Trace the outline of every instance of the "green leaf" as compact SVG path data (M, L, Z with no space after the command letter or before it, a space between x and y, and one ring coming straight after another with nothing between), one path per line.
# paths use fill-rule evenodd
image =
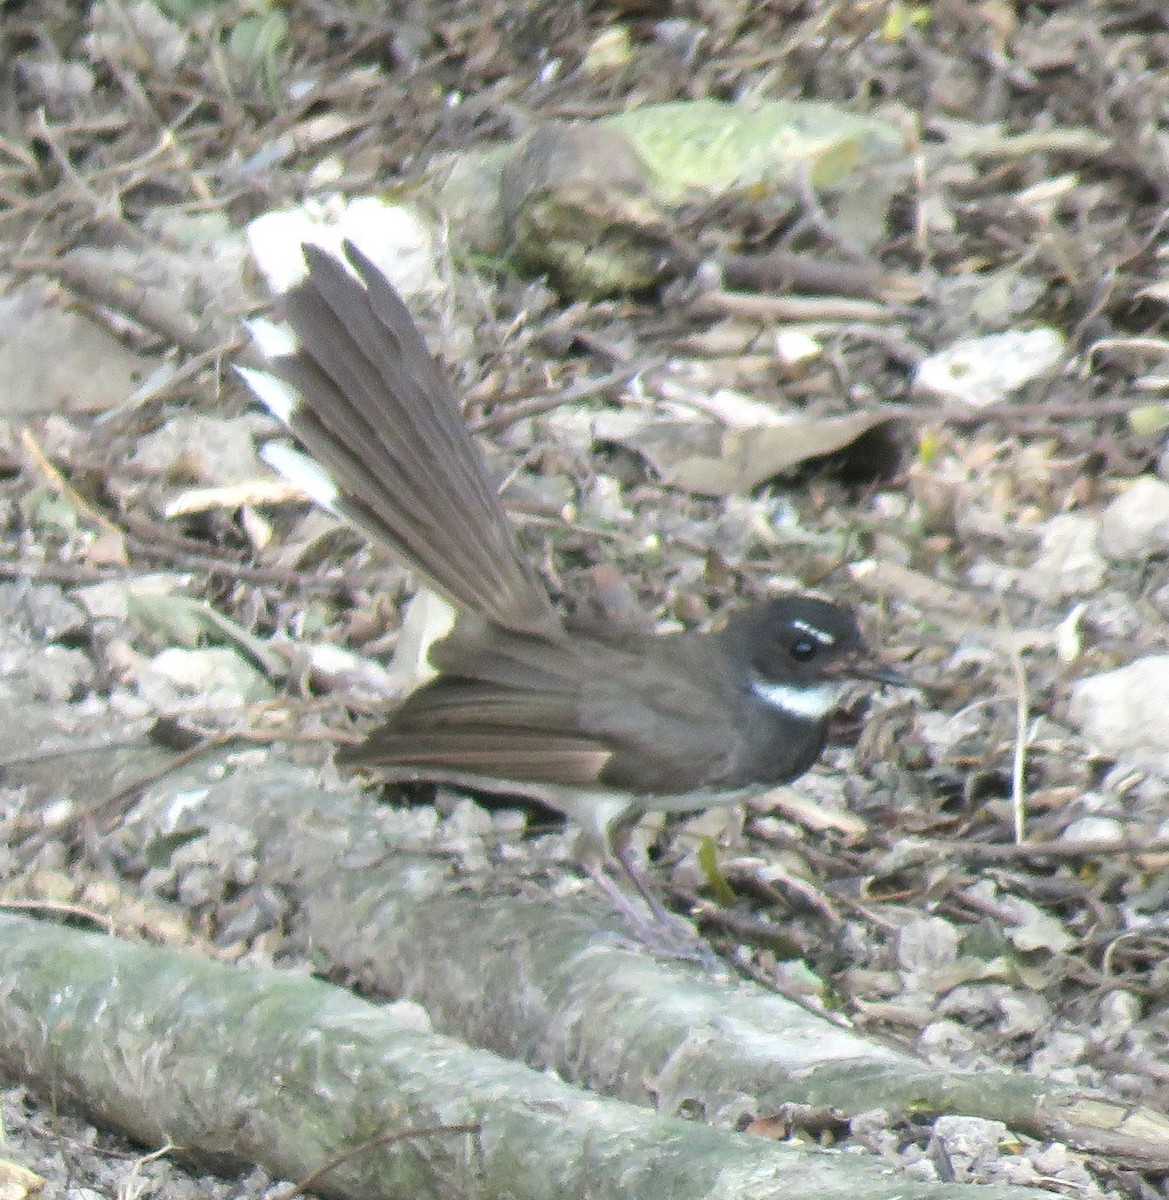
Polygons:
M699 844L698 859L708 887L718 902L725 907L733 906L737 901L737 897L719 867L717 856L717 845L712 837L704 836Z
M224 2L222 0L154 0L157 8L166 16L178 22L184 22L199 12L216 4Z
M1149 436L1157 434L1169 427L1169 405L1162 403L1151 403L1136 406L1128 412L1128 422L1134 433L1143 436Z
M283 12L275 8L269 8L246 17L236 23L229 34L227 48L231 57L271 89L279 78L288 31L287 18Z

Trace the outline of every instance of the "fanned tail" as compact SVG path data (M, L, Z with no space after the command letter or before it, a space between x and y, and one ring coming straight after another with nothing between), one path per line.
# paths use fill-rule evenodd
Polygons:
M427 583L458 606L514 631L553 635L561 628L544 588L518 546L515 530L497 495L483 455L471 437L452 388L426 346L406 306L380 270L350 242L344 252L356 275L320 247L304 245L309 274L285 295L285 308L296 340L271 361L272 372L295 390L292 395L270 376L244 369L240 372L258 397L287 425L324 472L306 482L306 488L407 562Z

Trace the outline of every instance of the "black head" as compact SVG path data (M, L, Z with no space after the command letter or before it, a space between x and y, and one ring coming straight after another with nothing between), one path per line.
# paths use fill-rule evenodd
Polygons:
M851 609L805 595L788 595L775 598L733 617L722 634L747 676L747 687L772 706L812 718L823 718L836 704L848 680L863 679L901 685L908 681L882 665L866 644Z

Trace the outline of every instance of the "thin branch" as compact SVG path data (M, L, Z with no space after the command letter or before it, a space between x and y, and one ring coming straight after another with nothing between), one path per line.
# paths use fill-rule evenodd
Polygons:
M479 1134L482 1127L477 1122L464 1124L444 1125L396 1131L377 1136L336 1156L281 1196L279 1200L289 1200L312 1191L325 1175L354 1158L373 1149L406 1140L425 1138L450 1134Z

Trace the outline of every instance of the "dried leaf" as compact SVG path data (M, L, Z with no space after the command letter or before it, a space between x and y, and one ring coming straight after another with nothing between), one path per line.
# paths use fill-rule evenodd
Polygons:
M888 418L877 411L836 417L800 419L784 424L727 429L710 422L659 421L650 417L621 429L616 421L599 419L594 429L598 438L618 443L642 455L665 483L699 495L719 497L746 492L804 462L838 452L878 426L888 422Z
M41 1191L46 1181L43 1177L10 1160L0 1158L0 1196L7 1200L20 1200Z
M203 601L182 596L143 594L132 594L127 597L127 608L129 615L144 624L162 632L170 643L192 648L210 634L210 640L235 646L271 677L284 677L287 666L283 659L267 645L249 634L238 625Z

